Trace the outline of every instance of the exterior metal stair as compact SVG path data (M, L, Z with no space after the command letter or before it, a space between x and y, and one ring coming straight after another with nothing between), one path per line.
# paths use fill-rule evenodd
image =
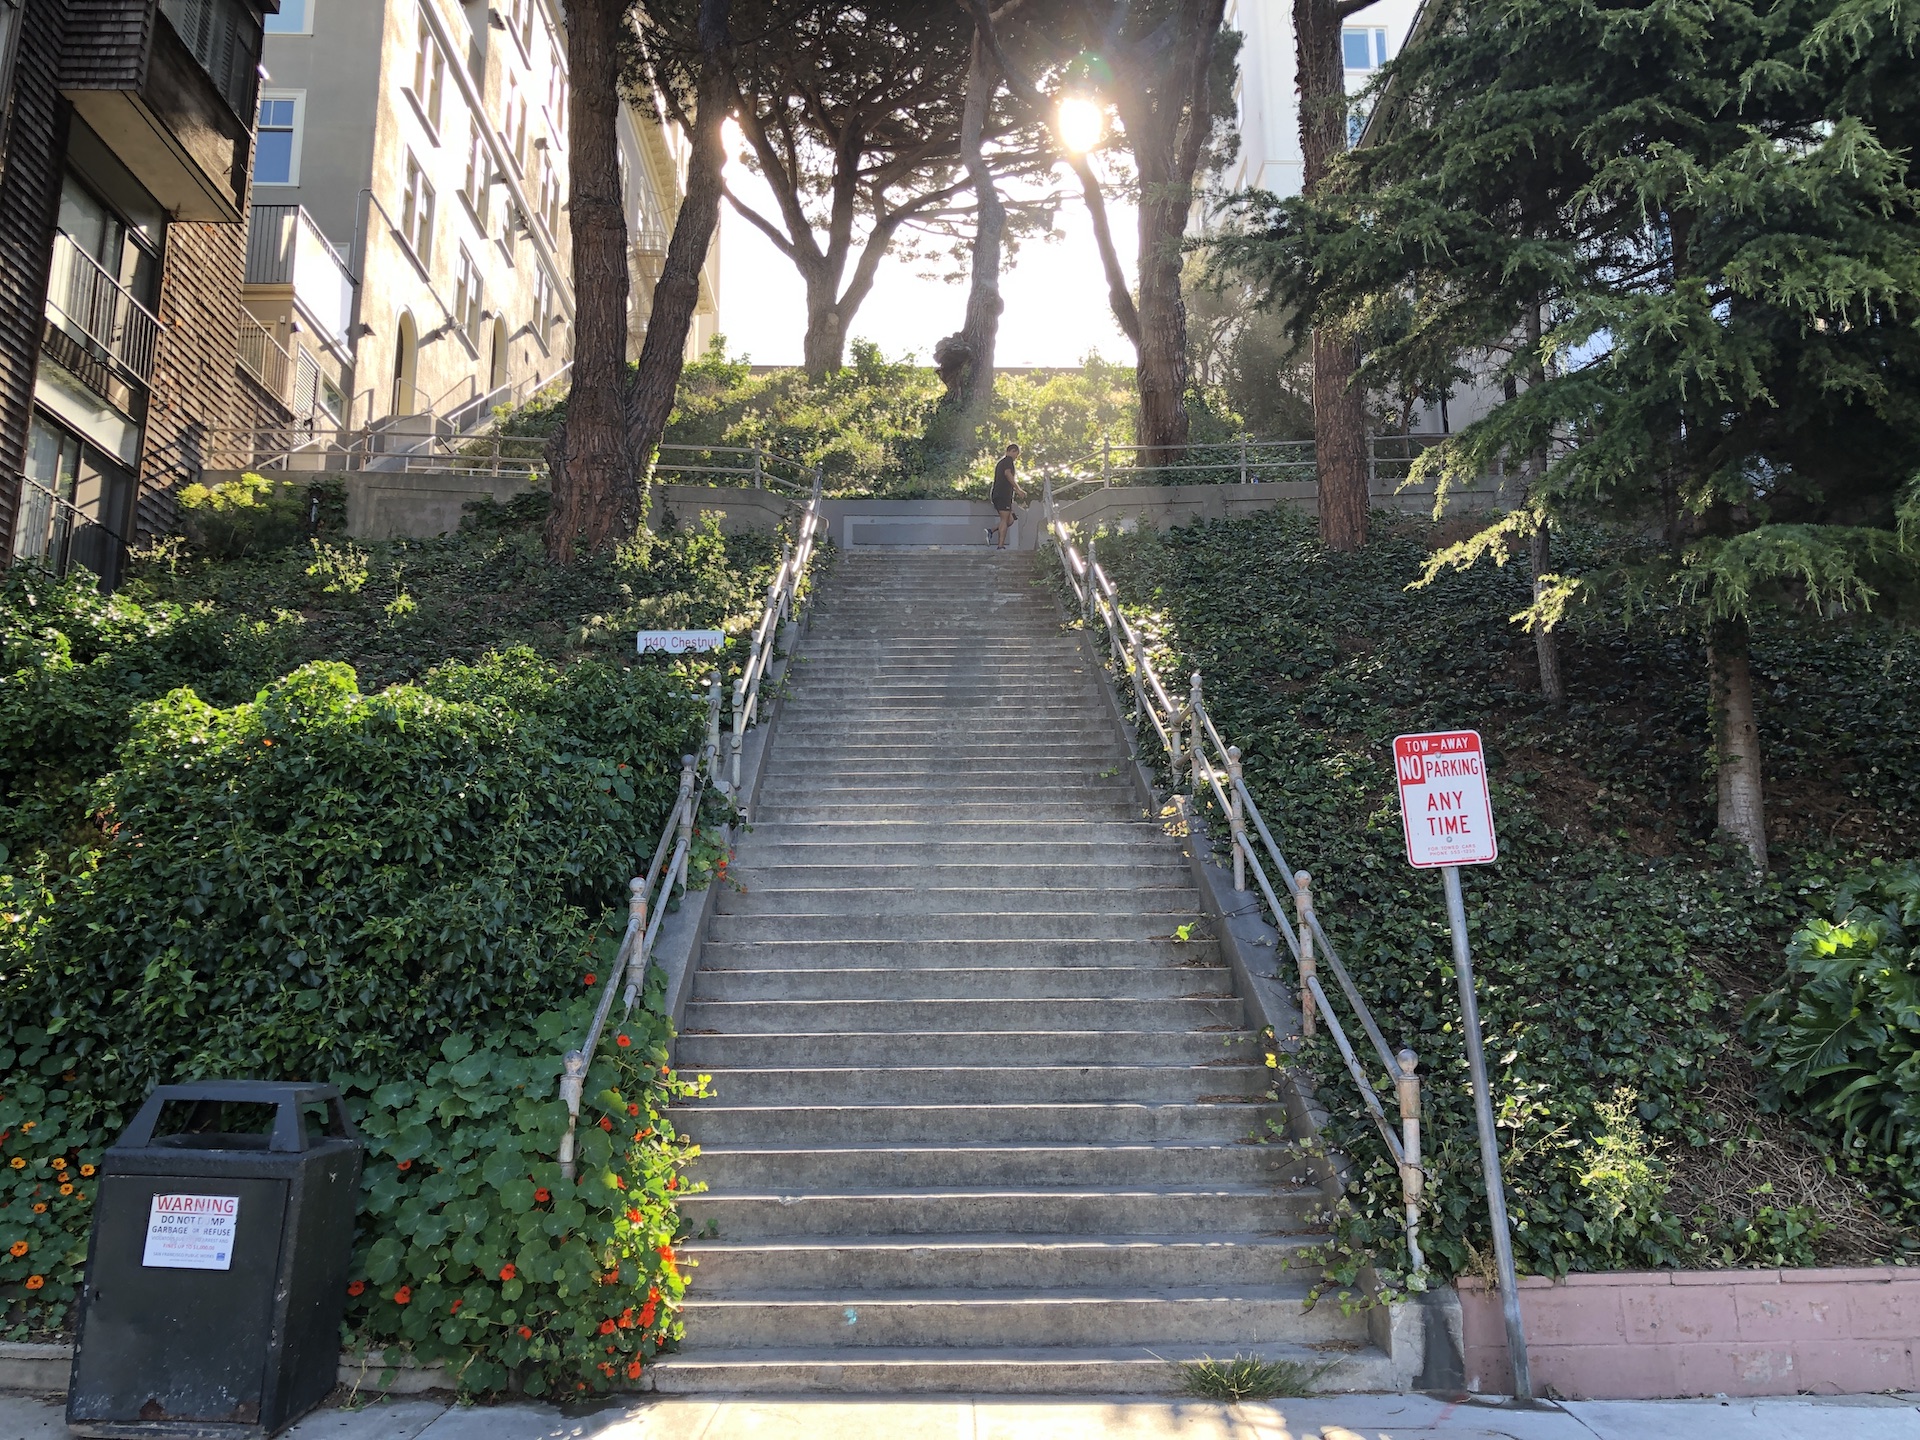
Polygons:
M1305 1309L1321 1197L1289 1145L1252 1143L1285 1115L1267 1103L1268 1073L1214 942L1182 937L1201 909L1181 848L1142 810L1095 670L1036 581L1030 554L952 551L846 555L826 588L769 753L757 816L711 925L676 1051L681 1069L711 1074L713 1096L674 1115L703 1151L692 1175L710 1188L682 1204L695 1233L685 1348L654 1369L660 1391L1120 1392L1176 1389L1178 1361L1250 1353L1299 1361L1327 1388L1376 1388L1385 1358L1368 1347L1364 1320L1331 1303Z

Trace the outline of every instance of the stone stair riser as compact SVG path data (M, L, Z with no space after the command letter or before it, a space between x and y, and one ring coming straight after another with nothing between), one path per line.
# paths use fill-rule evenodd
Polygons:
M1223 965L1208 969L1135 967L1122 971L1107 965L920 969L885 968L779 969L746 970L702 968L695 977L692 1001L734 1004L746 1002L826 1001L855 996L865 1001L969 1000L986 993L1015 1001L1042 999L1050 1001L1194 999L1223 1000L1236 1012L1241 1004L1232 991L1232 972Z
M669 1111L676 1130L698 1143L777 1146L808 1143L831 1147L851 1144L960 1145L995 1143L1142 1144L1161 1143L1236 1145L1272 1138L1286 1123L1285 1109L1273 1104L1246 1103L1060 1102L907 1105L827 1103L813 1106L734 1106L717 1099Z
M1198 923L1193 909L1159 912L1136 910L1126 913L1029 912L970 915L947 913L883 915L788 914L780 915L736 914L723 910L713 917L711 934L719 942L814 939L856 940L867 939L933 942L963 938L976 939L1127 941L1145 931L1154 937L1174 940L1177 926Z
M1208 940L1181 942L1169 936L1155 941L1004 937L976 940L789 938L731 942L716 934L702 952L702 970L786 968L793 969L834 969L883 965L900 970L948 968L976 963L996 967L1022 963L1038 967L1096 967L1120 970L1155 964L1175 969L1217 967L1220 963L1218 943Z
M814 1001L724 1003L696 998L685 1010L683 1035L749 1038L760 1035L846 1035L885 1032L898 1053L897 1033L974 1034L1005 1032L1073 1032L1109 1036L1127 1035L1129 1044L1151 1046L1156 1059L1173 1053L1162 1048L1170 1034L1206 1034L1223 1026L1240 1027L1241 1005L1235 996L1159 1000L1054 998L1033 1000L963 998L919 1001L843 997Z
M1199 1173L1217 1183L1302 1185L1310 1179L1300 1155L1286 1145L1241 1145L1232 1147L1055 1145L1019 1147L955 1146L916 1148L905 1147L720 1149L704 1147L689 1176L716 1192L790 1190L839 1192L909 1187L1034 1189L1054 1187L1111 1188L1131 1183L1166 1187L1190 1182Z
M1176 1031L1148 1031L1105 1034L1091 1031L988 1031L967 1033L920 1033L912 1036L912 1057L921 1066L992 1067L1123 1065L1148 1056L1161 1065L1202 1065L1224 1057L1246 1062L1260 1054L1252 1033L1194 1035ZM683 1068L706 1070L783 1067L883 1066L900 1061L904 1031L872 1033L727 1034L707 1035L691 1029L681 1032L676 1061Z
M698 1236L713 1222L721 1239L758 1239L778 1236L945 1235L1027 1233L1131 1234L1169 1236L1199 1232L1299 1233L1314 1226L1322 1206L1318 1194L1268 1192L1244 1189L1163 1193L1145 1189L1123 1193L1053 1191L878 1195L694 1195L680 1202L680 1210Z
M712 1070L713 1096L731 1105L815 1105L833 1103L905 1104L1124 1100L1171 1104L1215 1095L1257 1100L1265 1098L1268 1084L1266 1066L1237 1063L1201 1066L1097 1065L938 1067L907 1069L844 1068Z

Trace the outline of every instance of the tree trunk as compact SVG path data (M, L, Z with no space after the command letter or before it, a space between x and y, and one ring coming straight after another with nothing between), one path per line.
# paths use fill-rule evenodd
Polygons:
M1364 396L1353 382L1359 361L1356 344L1323 326L1314 331L1312 388L1321 538L1332 550L1356 550L1366 543L1369 502ZM1346 148L1348 115L1341 44L1342 21L1353 7L1334 0L1293 0L1305 192L1313 195L1326 181L1333 159Z
M629 281L626 228L617 139L621 42L627 11L625 0L572 0L567 12L571 90L569 117L571 131L569 197L576 304L572 379L566 420L548 452L554 500L544 529L548 558L570 564L578 548L595 553L630 534L637 518L631 504L624 408Z
M832 278L818 285L809 277L807 283L807 322L803 342L803 367L810 378L820 379L844 367L844 324Z
M1319 327L1312 334L1312 371L1311 388L1318 483L1318 522L1321 541L1336 551L1352 551L1366 544L1370 499L1364 406L1361 392L1350 382L1358 363L1355 344L1331 328Z
M1536 623L1533 631L1541 689L1544 701L1552 708L1562 708L1566 702L1566 692L1560 664L1556 631ZM1542 577L1552 571L1550 522L1541 516L1530 539L1529 552L1533 579L1533 594L1537 603L1545 587ZM1537 482L1544 456L1529 462L1532 481Z
M962 155L976 199L976 223L971 260L970 288L961 338L968 354L959 391L952 398L964 429L969 429L992 396L998 321L1005 308L1000 291L1006 212L982 149L982 136L999 82L998 69L977 33L973 43L961 132Z
M1711 714L1716 733L1718 798L1717 824L1722 834L1745 847L1757 872L1768 867L1761 756L1749 659L1749 630L1744 618L1717 621L1710 627L1708 653L1710 677Z
M1142 199L1139 209L1139 334L1136 379L1140 405L1138 444L1145 448L1139 462L1150 466L1177 462L1186 448L1190 421L1184 404L1188 374L1185 307L1181 289L1181 246L1189 213L1184 188L1170 199Z
M701 64L685 194L676 219L660 278L655 286L648 326L628 403L627 428L629 452L642 466L651 460L673 408L684 362L686 339L699 299L701 274L719 221L724 160L723 125L733 100L727 63L729 0L702 0L698 24ZM638 482L629 488L637 507L643 501Z
M1550 523L1544 513L1538 513L1536 491L1543 483L1548 461L1547 450L1543 447L1529 455L1527 466L1527 499L1536 504L1537 522L1529 547L1534 600L1538 601L1544 589L1543 576L1552 573ZM1534 630L1537 663L1543 698L1551 708L1562 708L1567 701L1555 631L1537 623ZM1541 307L1537 302L1528 309L1525 326L1528 349L1528 384L1530 388L1544 382L1545 368L1540 353L1542 330Z

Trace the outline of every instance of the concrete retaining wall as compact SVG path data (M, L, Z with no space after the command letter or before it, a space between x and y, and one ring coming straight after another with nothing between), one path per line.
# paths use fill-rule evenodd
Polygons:
M1574 1275L1558 1282L1527 1276L1519 1283L1535 1390L1583 1400L1881 1392L1920 1389L1920 1266L1846 1269L1654 1272ZM1459 1281L1468 1389L1510 1394L1511 1377L1498 1294L1481 1280Z

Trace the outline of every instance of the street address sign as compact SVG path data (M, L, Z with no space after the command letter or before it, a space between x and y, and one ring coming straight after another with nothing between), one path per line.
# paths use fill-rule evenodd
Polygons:
M637 650L639 654L656 653L680 654L720 650L725 641L724 632L717 630L669 630L665 631L639 631L637 638Z
M1497 853L1481 736L1474 730L1402 735L1394 740L1394 757L1409 863L1419 869L1493 862Z

